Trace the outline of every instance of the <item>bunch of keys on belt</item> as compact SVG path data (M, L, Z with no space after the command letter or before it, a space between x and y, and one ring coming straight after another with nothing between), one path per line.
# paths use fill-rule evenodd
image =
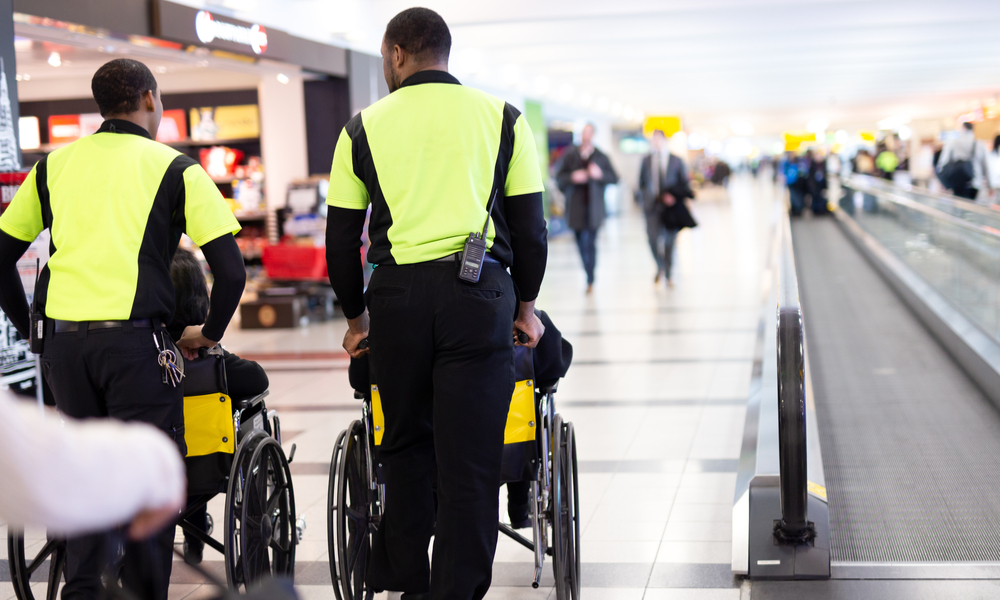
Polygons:
M165 340L161 343L162 332L154 332L153 336L154 342L159 353L157 361L162 370L161 382L165 384L169 383L174 387L178 386L185 375L177 363L177 356L174 350L167 348Z

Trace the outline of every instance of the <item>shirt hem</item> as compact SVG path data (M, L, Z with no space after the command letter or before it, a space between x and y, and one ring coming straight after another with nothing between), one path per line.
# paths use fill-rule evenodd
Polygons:
M202 246L228 233L235 234L241 230L241 226L237 225L228 224L217 228L203 235L198 237L198 239L192 238L192 240L197 246Z
M332 206L338 208L358 210L364 210L368 208L369 204L367 201L362 201L328 197L325 202L328 206Z
M514 188L506 191L506 196L513 196L544 192L544 186L540 185L536 186L530 186Z
M38 235L32 236L28 233L17 228L2 220L0 220L0 230L21 241L32 243L37 236Z

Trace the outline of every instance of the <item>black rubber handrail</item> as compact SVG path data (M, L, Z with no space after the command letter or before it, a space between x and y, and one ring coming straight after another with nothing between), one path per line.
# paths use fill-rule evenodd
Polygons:
M805 372L803 321L799 298L790 228L786 220L782 232L777 319L778 400L781 520L775 522L774 535L779 543L794 544L810 543L815 536L815 527L807 519L807 472Z

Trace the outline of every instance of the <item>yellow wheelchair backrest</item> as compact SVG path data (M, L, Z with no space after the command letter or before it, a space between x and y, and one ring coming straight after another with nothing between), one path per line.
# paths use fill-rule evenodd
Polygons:
M186 362L185 376L183 380L185 439L187 447L186 457L195 457L218 453L235 454L236 442L233 402L229 395L222 353L210 353L205 357Z

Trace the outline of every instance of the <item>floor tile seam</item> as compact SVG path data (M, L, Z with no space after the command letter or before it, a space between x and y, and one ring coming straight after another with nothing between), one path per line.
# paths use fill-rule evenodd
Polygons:
M674 509L681 486L679 484L671 497L670 507L667 512L667 521L669 522ZM657 547L657 550L654 556L654 565L655 565L663 548L663 541L662 537ZM652 568L643 587L648 591L652 578ZM689 447L685 460L686 462L690 456L691 448ZM645 598L645 592L643 597Z

